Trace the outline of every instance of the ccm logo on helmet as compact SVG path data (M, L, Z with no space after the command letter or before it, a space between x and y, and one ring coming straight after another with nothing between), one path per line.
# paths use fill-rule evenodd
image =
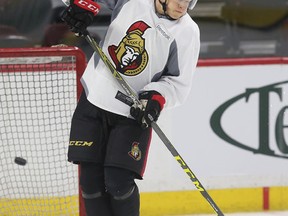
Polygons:
M94 15L94 16L98 14L100 9L100 4L99 6L96 2L84 0L75 0L74 3L75 4L80 7L93 13Z

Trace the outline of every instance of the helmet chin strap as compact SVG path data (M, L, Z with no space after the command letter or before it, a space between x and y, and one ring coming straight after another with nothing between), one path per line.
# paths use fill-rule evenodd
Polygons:
M167 0L166 0L163 2L161 2L161 0L157 0L158 1L159 1L160 5L161 3L162 9L163 11L165 16L170 20L177 20L168 15L166 11L167 11ZM154 1L156 4L156 0L155 0Z

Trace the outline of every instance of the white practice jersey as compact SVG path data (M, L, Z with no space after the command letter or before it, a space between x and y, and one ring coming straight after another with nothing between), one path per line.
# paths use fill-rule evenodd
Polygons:
M108 29L105 37L101 44L102 49L123 77L137 93L142 91L153 90L157 91L165 97L166 101L164 108L169 108L174 107L183 103L189 94L191 87L192 77L195 71L199 53L200 45L199 29L197 25L188 14L177 20L169 20L164 17L160 17L155 13L154 0L103 0L97 1L112 9L112 21ZM129 116L130 107L115 96L120 92L125 93L125 92L95 52L89 61L86 69L81 79L83 85L88 99L91 103L103 109L120 115Z

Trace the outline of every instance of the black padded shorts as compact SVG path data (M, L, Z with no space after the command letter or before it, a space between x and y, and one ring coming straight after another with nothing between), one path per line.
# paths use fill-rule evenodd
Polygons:
M83 92L73 115L70 134L70 139L68 153L68 160L73 163L90 162L99 163L105 166L111 166L118 167L134 171L139 179L141 179L144 173L152 134L151 128L143 129L141 127L135 120L103 110L95 106L88 101L84 92Z

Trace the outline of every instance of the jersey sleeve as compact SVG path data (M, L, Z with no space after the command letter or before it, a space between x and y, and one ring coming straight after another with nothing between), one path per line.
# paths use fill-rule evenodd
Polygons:
M185 29L185 34L181 37L176 37L174 42L171 44L169 57L167 62L166 67L159 80L150 83L143 88L144 91L149 90L155 90L162 94L166 101L165 108L170 108L175 107L184 103L188 97L192 86L192 78L195 71L198 60L200 48L200 34L198 26L194 22L193 28Z
M121 8L122 6L123 5L128 1L130 0L93 0L95 1L108 9L112 11L117 8Z

